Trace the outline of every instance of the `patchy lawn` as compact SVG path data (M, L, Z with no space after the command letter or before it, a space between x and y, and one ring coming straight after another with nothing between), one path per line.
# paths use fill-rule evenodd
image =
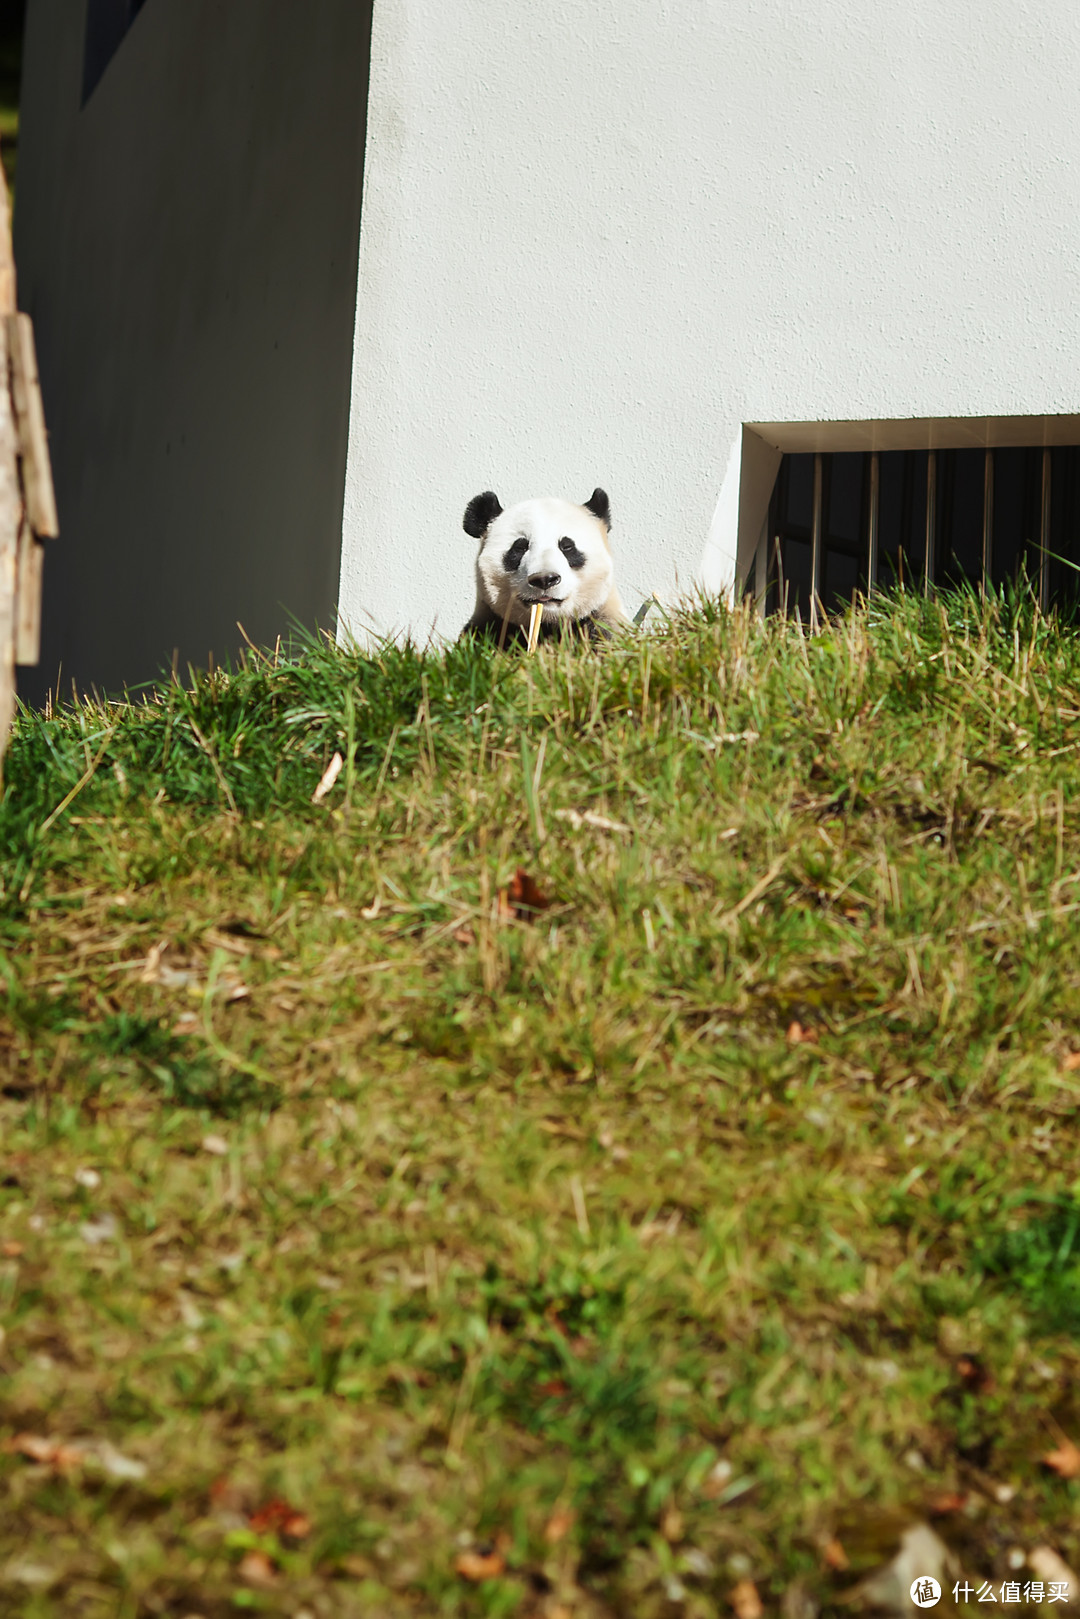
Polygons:
M961 598L875 602L809 640L793 625L703 609L602 651L553 646L526 660L467 645L439 654L310 647L115 704L20 717L0 808L0 1445L0 1611L33 1616L337 1615L714 1616L813 1618L891 1559L906 1528L924 1523L965 1580L1030 1581L1033 1546L1080 1562L1080 1349L1080 1054L1080 640L1028 608ZM336 751L344 768L320 804L310 798Z

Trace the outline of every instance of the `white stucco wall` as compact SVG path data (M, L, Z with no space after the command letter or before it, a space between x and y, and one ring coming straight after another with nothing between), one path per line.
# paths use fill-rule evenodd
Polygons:
M351 627L456 633L472 605L472 545L459 526L467 499L490 486L507 502L549 492L583 500L598 482L611 494L621 584L630 611L649 590L689 584L699 572L717 589L733 569L742 423L856 418L1020 415L1080 411L1080 216L1073 195L1080 150L1080 10L1073 1L923 0L868 6L861 0L532 0L504 1L376 0L340 604Z

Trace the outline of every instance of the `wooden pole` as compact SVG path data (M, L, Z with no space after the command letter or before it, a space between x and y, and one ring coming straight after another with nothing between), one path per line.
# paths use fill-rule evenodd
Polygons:
M15 663L20 666L36 666L40 657L40 647L44 548L42 541L57 538L59 529L32 324L27 314L16 314L6 319L11 372L11 393L17 427L24 507L18 542L16 573L16 602Z
M924 591L929 592L934 585L936 573L936 504L937 462L935 449L928 452L926 501L926 530L924 580Z
M18 460L18 431L10 381L10 329L16 310L16 280L11 231L10 205L5 181L0 172L0 379L6 384L0 387L0 759L6 747L15 711L16 584L20 536L25 518Z
M1050 533L1052 474L1051 449L1045 446L1042 455L1041 478L1039 570L1038 579L1038 598L1040 609L1045 613L1049 610L1050 590Z
M12 241L10 198L0 169L0 767L5 752L16 705L15 666L37 664L40 653L41 601L43 575L43 540L57 537L59 529L31 318L17 312L17 283Z
M987 448L985 452L984 473L983 540L982 551L982 577L981 592L984 596L992 585L993 555L994 460L992 448Z
M870 482L868 528L867 587L868 595L877 589L879 566L880 475L879 453L875 451L870 454Z

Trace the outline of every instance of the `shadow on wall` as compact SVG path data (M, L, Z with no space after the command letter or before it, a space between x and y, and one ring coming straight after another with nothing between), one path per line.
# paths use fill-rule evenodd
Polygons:
M84 103L89 99L145 0L88 0L82 94Z
M23 140L15 234L21 297L34 319L62 533L46 568L41 665L19 681L24 702L39 704L56 684L116 693L176 668L233 660L245 634L265 646L298 623L308 628L333 624L340 564L366 115L370 13L366 0L323 0L312 8L287 0L187 0L181 5L120 0L37 0L29 12L22 94Z

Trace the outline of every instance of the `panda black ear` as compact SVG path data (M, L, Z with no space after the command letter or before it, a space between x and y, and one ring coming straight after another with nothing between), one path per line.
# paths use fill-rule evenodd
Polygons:
M503 509L497 495L490 490L473 498L469 503L464 514L463 525L465 532L475 539L480 539L485 535L492 522L500 515Z
M610 530L611 525L609 497L603 489L598 487L593 492L589 499L585 504L585 509L591 512L604 523L606 527Z

